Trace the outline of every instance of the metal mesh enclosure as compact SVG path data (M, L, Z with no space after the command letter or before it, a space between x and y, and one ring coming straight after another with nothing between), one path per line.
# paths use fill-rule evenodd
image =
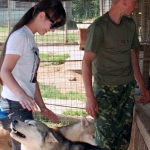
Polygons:
M108 11L111 5L111 0L74 0L70 1L62 1L65 9L67 13L67 24L54 32L47 33L43 36L36 34L35 39L39 47L40 53L41 62L40 67L38 71L38 79L43 99L44 99L47 106L59 116L61 122L67 122L68 119L73 118L77 118L81 115L86 115L85 109L85 100L86 100L83 82L82 79L82 73L81 68L83 53L82 48L83 50L85 46L85 42L87 34L87 28L93 20ZM150 56L149 52L150 48L150 0L139 0L139 8L132 16L136 22L139 35L140 43L139 54L139 58L141 70L144 77L145 83L149 89L149 64ZM28 9L38 3L38 0L21 0L15 1L7 0L0 0L0 51L11 29L15 25ZM41 118L39 113L34 116L37 118Z
M42 95L47 107L48 107L60 117L60 121L66 123L70 120L75 120L72 118L77 118L82 115L86 115L85 109L85 102L86 98L82 78L81 71L81 67L83 52L81 49L85 47L86 33L87 28L93 20L99 16L100 12L99 10L100 6L98 0L82 0L84 1L76 0L71 1L62 1L64 7L67 13L67 24L54 32L46 33L43 37L37 33L35 35L35 39L39 47L41 63L38 72L38 79ZM1 0L0 3L0 37L1 49L8 35L12 28L19 20L25 13L28 9L39 2L36 0L21 0L16 1L7 0L9 1ZM45 120L40 113L36 112L35 114L35 118ZM83 27L79 28L81 24ZM84 41L81 40L84 39Z
M150 91L149 78L149 71L150 53L150 1L148 0L139 0L139 8L134 12L133 17L135 21L137 26L137 30L139 34L140 46L138 50L139 60L139 62L142 74L143 74L145 84Z

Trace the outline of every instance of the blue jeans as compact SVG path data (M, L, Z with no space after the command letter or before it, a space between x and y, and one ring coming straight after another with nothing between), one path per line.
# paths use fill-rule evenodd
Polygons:
M5 113L8 117L9 118L0 118L0 122L2 125L4 129L11 131L10 126L10 125L13 119L14 120L18 120L22 121L29 120L33 120L33 118L32 111L28 111L27 109L23 109L19 102L13 101L3 98L1 98L0 101L0 105L3 109ZM13 150L21 150L21 144L13 139L12 140L12 146Z

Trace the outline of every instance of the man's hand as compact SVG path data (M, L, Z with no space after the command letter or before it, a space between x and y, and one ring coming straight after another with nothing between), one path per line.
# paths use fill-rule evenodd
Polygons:
M28 109L30 112L32 109L33 112L37 110L38 110L38 108L33 98L24 93L25 94L22 94L19 98L19 102L22 106L24 109Z
M142 98L140 100L141 103L146 104L149 102L150 102L150 93L146 87L144 86L140 88L141 94L142 94Z
M93 99L87 99L86 104L86 112L91 116L94 118L96 118L96 113L99 113L99 109L98 104L95 98L91 98Z

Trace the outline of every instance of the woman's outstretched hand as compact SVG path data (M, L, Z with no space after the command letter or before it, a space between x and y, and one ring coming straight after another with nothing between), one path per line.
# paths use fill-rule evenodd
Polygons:
M33 98L27 95L28 94L24 94L19 98L19 102L24 109L28 109L30 112L32 109L33 112L37 110L38 110L38 108Z

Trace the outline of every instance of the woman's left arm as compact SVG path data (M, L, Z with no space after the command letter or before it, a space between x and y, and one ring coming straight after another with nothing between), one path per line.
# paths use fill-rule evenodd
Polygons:
M35 97L35 101L39 107L41 111L42 114L47 118L51 120L55 123L59 123L58 119L55 113L54 113L46 107L42 98L39 86L38 82L36 82L36 88Z
M131 56L133 69L135 78L139 86L140 92L141 90L142 97L140 101L145 104L149 102L150 102L150 93L146 87L144 83L144 81L140 70L138 58L136 52L135 48L134 50L133 48L131 51Z

